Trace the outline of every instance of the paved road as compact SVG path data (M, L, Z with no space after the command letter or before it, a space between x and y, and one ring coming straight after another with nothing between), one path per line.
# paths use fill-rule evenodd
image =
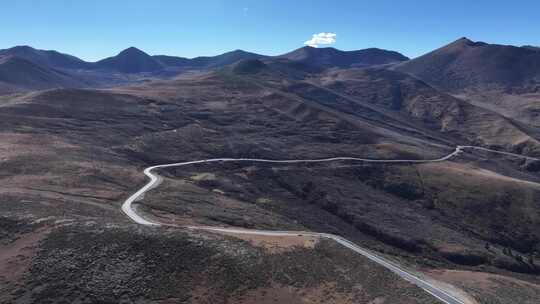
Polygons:
M154 187L159 183L159 176L152 173L153 170L158 169L172 167L177 167L196 164L220 162L241 162L264 163L280 163L284 164L307 163L318 163L340 161L355 161L375 163L418 163L441 162L447 160L462 152L463 146L459 146L451 153L438 159L426 160L391 160L371 159L351 157L339 157L319 159L307 159L285 160L256 159L252 158L218 158L192 161L159 165L149 167L144 170L144 174L150 178L150 181L144 186L128 198L122 205L122 211L136 223L144 225L160 225L159 223L148 221L137 214L132 205L135 201L142 198L145 193Z
M239 158L219 158L175 163L160 165L149 167L144 170L144 174L151 179L148 183L128 198L122 205L122 211L135 222L139 224L151 226L159 226L163 224L145 219L136 212L133 208L133 203L143 197L145 193L158 185L161 179L157 174L152 173L153 170L162 168L177 167L195 164L221 162L286 163L292 164L299 163L317 163L339 161L355 161L375 163L422 163L443 162L457 155L467 149L473 149L533 160L540 160L540 159L507 152L499 151L481 147L471 146L457 146L453 152L440 158L428 160L414 160L410 159L394 160L389 160L371 159L351 157L339 157L320 159L273 160L267 159ZM356 252L399 275L402 278L418 286L444 303L449 304L465 304L464 300L462 300L442 289L411 273L388 260L375 254L339 236L324 233L285 231L248 230L232 228L192 226L185 228L238 234L249 234L273 236L290 236L305 235L331 239L348 248Z
M310 236L329 239L333 240L347 248L351 249L355 252L360 254L372 261L388 269L404 279L416 285L444 303L451 304L465 304L465 302L457 297L421 278L411 273L390 261L371 252L342 237L336 235L324 233L318 233L302 231L277 231L255 230L249 230L230 228L204 227L198 226L189 226L185 228L196 230L202 230L238 234L248 234L268 236Z
M481 151L493 153L500 154L513 157L526 159L529 160L533 160L537 161L540 160L539 158L532 157L524 155L508 152L495 150L487 148L475 146L459 146L457 147L461 150L468 149L480 150Z

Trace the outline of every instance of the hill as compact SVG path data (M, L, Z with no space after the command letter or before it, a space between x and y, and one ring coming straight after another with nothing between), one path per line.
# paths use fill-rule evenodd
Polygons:
M474 42L466 38L462 38L452 43L427 54L396 66L396 70L408 73L425 81L444 91L457 95L473 104L498 113L520 123L536 129L540 128L538 117L540 109L540 53L537 48L527 46L521 47Z
M14 90L21 89L25 90L34 89L45 89L59 87L78 87L85 86L85 82L70 74L53 68L38 65L28 60L18 57L9 56L5 57L0 57L0 83L10 87Z
M12 48L0 50L0 57L13 56L24 59L38 65L50 67L58 69L86 69L90 68L91 64L71 55L65 54L52 50L38 50L28 46L17 46Z
M118 55L101 60L94 64L98 68L112 70L124 73L132 73L155 72L163 69L162 64L156 59L142 51L134 47L130 47L120 52Z
M316 48L307 46L298 49L286 54L278 56L278 58L284 58L292 61L301 62L312 66L331 67L340 67L369 66L400 62L408 60L408 58L397 52L384 50L375 48L353 51L343 51L333 48Z
M242 60L257 59L261 59L267 56L248 52L241 50L234 50L236 51L227 52L223 54L215 56L209 57L197 57L192 59L190 63L193 67L210 68L214 68L221 67L235 63Z
M155 56L151 56L161 63L162 66L167 67L183 67L190 66L190 59L182 57L163 55L153 55Z
M450 91L457 92L469 89L488 89L520 87L536 87L540 85L540 52L536 49L529 47L520 47L474 42L466 38L461 38L432 52L396 66L394 69L409 73L437 87Z

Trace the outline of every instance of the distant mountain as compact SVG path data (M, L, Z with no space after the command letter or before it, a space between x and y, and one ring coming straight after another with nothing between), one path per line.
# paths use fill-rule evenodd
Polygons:
M189 66L191 61L190 59L182 57L163 55L156 55L151 57L155 58L162 66L167 67L182 67Z
M159 55L153 56L153 58L160 62L164 67L199 69L204 69L217 68L236 63L243 60L262 59L268 57L263 55L248 52L241 50L237 50L214 56L201 56L190 59L182 57Z
M267 65L260 60L258 59L246 59L248 60L243 60L236 63L232 65L232 72L238 74L255 74L264 70L267 69Z
M154 72L164 69L162 63L157 59L134 47L129 48L124 50L117 55L113 57L106 58L95 63L95 67L102 69L109 69L124 73L131 73Z
M52 50L38 50L28 46L18 46L8 49L0 50L0 56L14 56L25 59L39 65L52 67L59 69L84 69L89 68L91 64L71 55L65 54Z
M0 81L5 87L9 86L18 89L45 89L59 87L80 87L85 85L84 82L69 74L46 66L41 66L21 57L13 56L5 56L0 58Z
M70 73L77 74L79 69L84 74L83 77L88 77L87 71L91 71L94 76L97 71L103 76L110 71L129 74L140 73L149 73L160 72L164 70L171 69L172 71L184 69L206 69L219 68L224 66L233 64L242 60L261 59L268 57L263 55L237 50L214 56L203 56L190 59L182 57L163 55L159 55L151 56L135 47L131 47L122 51L118 55L101 60L97 62L86 62L74 56L52 51L39 50L28 46L18 46L8 49L0 50L0 57L15 57L23 59L42 67L47 67L62 70L69 70Z
M420 57L403 63L394 68L399 71L406 72L440 88L453 91L458 91L466 89L507 88L517 86L524 86L533 85L540 82L540 51L533 47L521 47L474 42L466 38L462 38L445 46Z
M312 66L333 67L340 67L342 68L358 66L369 66L408 61L407 57L397 52L373 48L354 51L343 51L333 48L317 48L306 46L277 57L280 58L284 58L292 61L301 62Z
M523 48L536 51L540 51L540 47L528 45L525 45L521 47Z
M268 57L263 55L248 52L241 50L236 50L219 55L210 57L205 57L205 56L193 58L191 61L192 65L197 67L212 68L221 67L235 63L242 60L255 59L260 59Z
M219 68L245 60L255 60L259 59L289 64L296 64L305 69L315 69L331 67L346 67L378 65L405 61L409 59L397 52L373 48L355 51L343 51L332 48L322 48L304 47L283 55L272 57L240 50L236 50L215 56L201 56L190 59L182 57L163 55L152 56L134 47L124 50L117 55L95 62L86 62L76 57L54 51L39 50L28 46L18 46L0 51L0 56L14 56L25 59L38 65L65 70L99 71L103 72L112 71L129 74L138 73L151 73L164 71L175 72L185 69L208 69Z
M275 58L269 58L267 59L248 59L239 61L226 67L225 70L238 75L257 75L266 79L273 79L279 82L282 80L302 80L322 72L326 69L311 66L298 62L282 58L277 59Z

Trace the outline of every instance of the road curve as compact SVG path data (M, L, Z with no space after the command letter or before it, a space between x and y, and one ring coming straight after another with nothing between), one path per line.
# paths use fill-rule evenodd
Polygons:
M133 203L143 197L145 193L158 185L160 181L160 177L156 174L152 173L153 170L163 168L184 166L204 163L227 162L279 163L285 164L308 163L317 163L339 161L355 161L375 163L423 163L442 162L448 160L462 152L466 149L473 149L533 160L540 160L537 158L475 146L457 146L453 152L440 158L428 160L421 160L403 159L389 160L371 159L351 157L338 157L319 159L275 160L267 159L245 158L217 158L175 163L152 166L145 169L144 174L150 178L150 181L127 199L122 206L122 210L130 219L139 224L149 226L159 226L163 224L148 220L139 215L133 208ZM363 248L340 236L324 233L292 231L243 230L245 229L197 226L187 226L188 229L202 230L238 234L250 234L272 236L290 236L305 235L331 239L393 272L402 278L416 285L444 303L449 304L465 304L465 302L444 290L413 274L388 260L373 253Z
M145 175L149 177L150 181L144 186L128 198L122 205L122 211L136 223L144 225L160 225L160 223L150 221L143 218L137 214L132 205L134 202L143 197L144 194L151 189L156 186L159 181L158 175L152 173L153 170L157 169L173 167L179 167L189 165L205 163L226 162L240 162L289 164L304 163L318 163L340 161L355 161L375 163L418 163L441 162L447 160L462 152L463 147L458 145L452 153L437 159L427 160L402 160L398 159L394 160L369 159L365 158L347 157L338 157L318 159L277 160L250 158L218 158L174 163L152 166L147 168L143 171Z

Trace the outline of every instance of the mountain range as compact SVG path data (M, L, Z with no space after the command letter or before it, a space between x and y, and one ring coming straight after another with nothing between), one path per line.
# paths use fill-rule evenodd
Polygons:
M396 52L377 49L368 49L357 51L342 51L332 48L322 48L304 47L289 53L279 56L268 56L237 50L214 56L203 56L190 59L181 57L162 55L152 56L134 47L127 48L115 56L103 59L96 62L86 62L74 56L54 51L39 50L26 46L17 46L9 49L0 50L0 57L5 61L9 58L14 58L10 64L10 69L16 68L21 71L25 70L28 79L26 83L20 79L12 79L6 65L0 68L6 71L0 79L0 83L16 84L18 89L34 89L68 87L90 87L110 84L112 73L128 75L136 74L149 76L174 75L186 70L194 70L220 68L242 60L256 59L273 60L283 59L319 67L342 67L367 66L397 62L409 59ZM124 77L116 74L116 81L122 81ZM34 71L30 70L27 64L33 64ZM63 72L63 77L57 76L59 72ZM18 64L22 64L20 68L13 67ZM35 78L40 79L36 83Z
M237 229L322 232L340 236L407 269L468 303L537 304L540 295L540 112L538 47L489 44L463 38L412 60L396 52L373 48L357 51L304 47L279 56L266 56L238 50L216 56L189 58L148 54L134 47L94 63L57 52L18 47L0 51L0 275L0 303L50 302L114 303L120 294L126 302L155 303L434 303L435 298L370 261L329 241L299 232L290 238L243 234L222 234L196 230L192 226L233 227ZM165 224L161 227L140 227L121 211L121 204L147 182L143 169L153 166L209 159L311 160L354 156L365 161L344 160L320 163L195 162L185 166L154 169L159 182L132 206L143 218ZM455 150L461 146L474 146L478 149Z
M95 62L86 62L74 56L54 51L39 50L26 46L18 46L0 51L0 56L4 63L11 57L10 67L21 63L21 70L29 68L28 63L34 64L35 72L27 71L29 79L27 85L5 75L0 80L6 83L14 83L31 88L46 87L49 81L49 87L74 87L91 84L92 81L81 79L82 75L105 73L136 74L162 74L167 71L169 76L190 69L207 69L223 67L242 60L253 59L261 59L265 61L285 60L318 68L347 68L391 64L395 70L408 73L442 89L458 93L476 88L509 90L519 88L535 92L540 89L540 52L537 47L529 46L518 47L474 42L466 38L462 38L427 54L411 60L397 52L373 48L354 51L343 51L332 48L303 47L280 56L268 56L237 50L215 56L188 58L164 55L152 56L134 47L127 48L115 56ZM60 70L66 74L62 77L56 75ZM39 86L32 78L40 78ZM100 83L98 76L93 82ZM25 60L12 61L16 58Z

